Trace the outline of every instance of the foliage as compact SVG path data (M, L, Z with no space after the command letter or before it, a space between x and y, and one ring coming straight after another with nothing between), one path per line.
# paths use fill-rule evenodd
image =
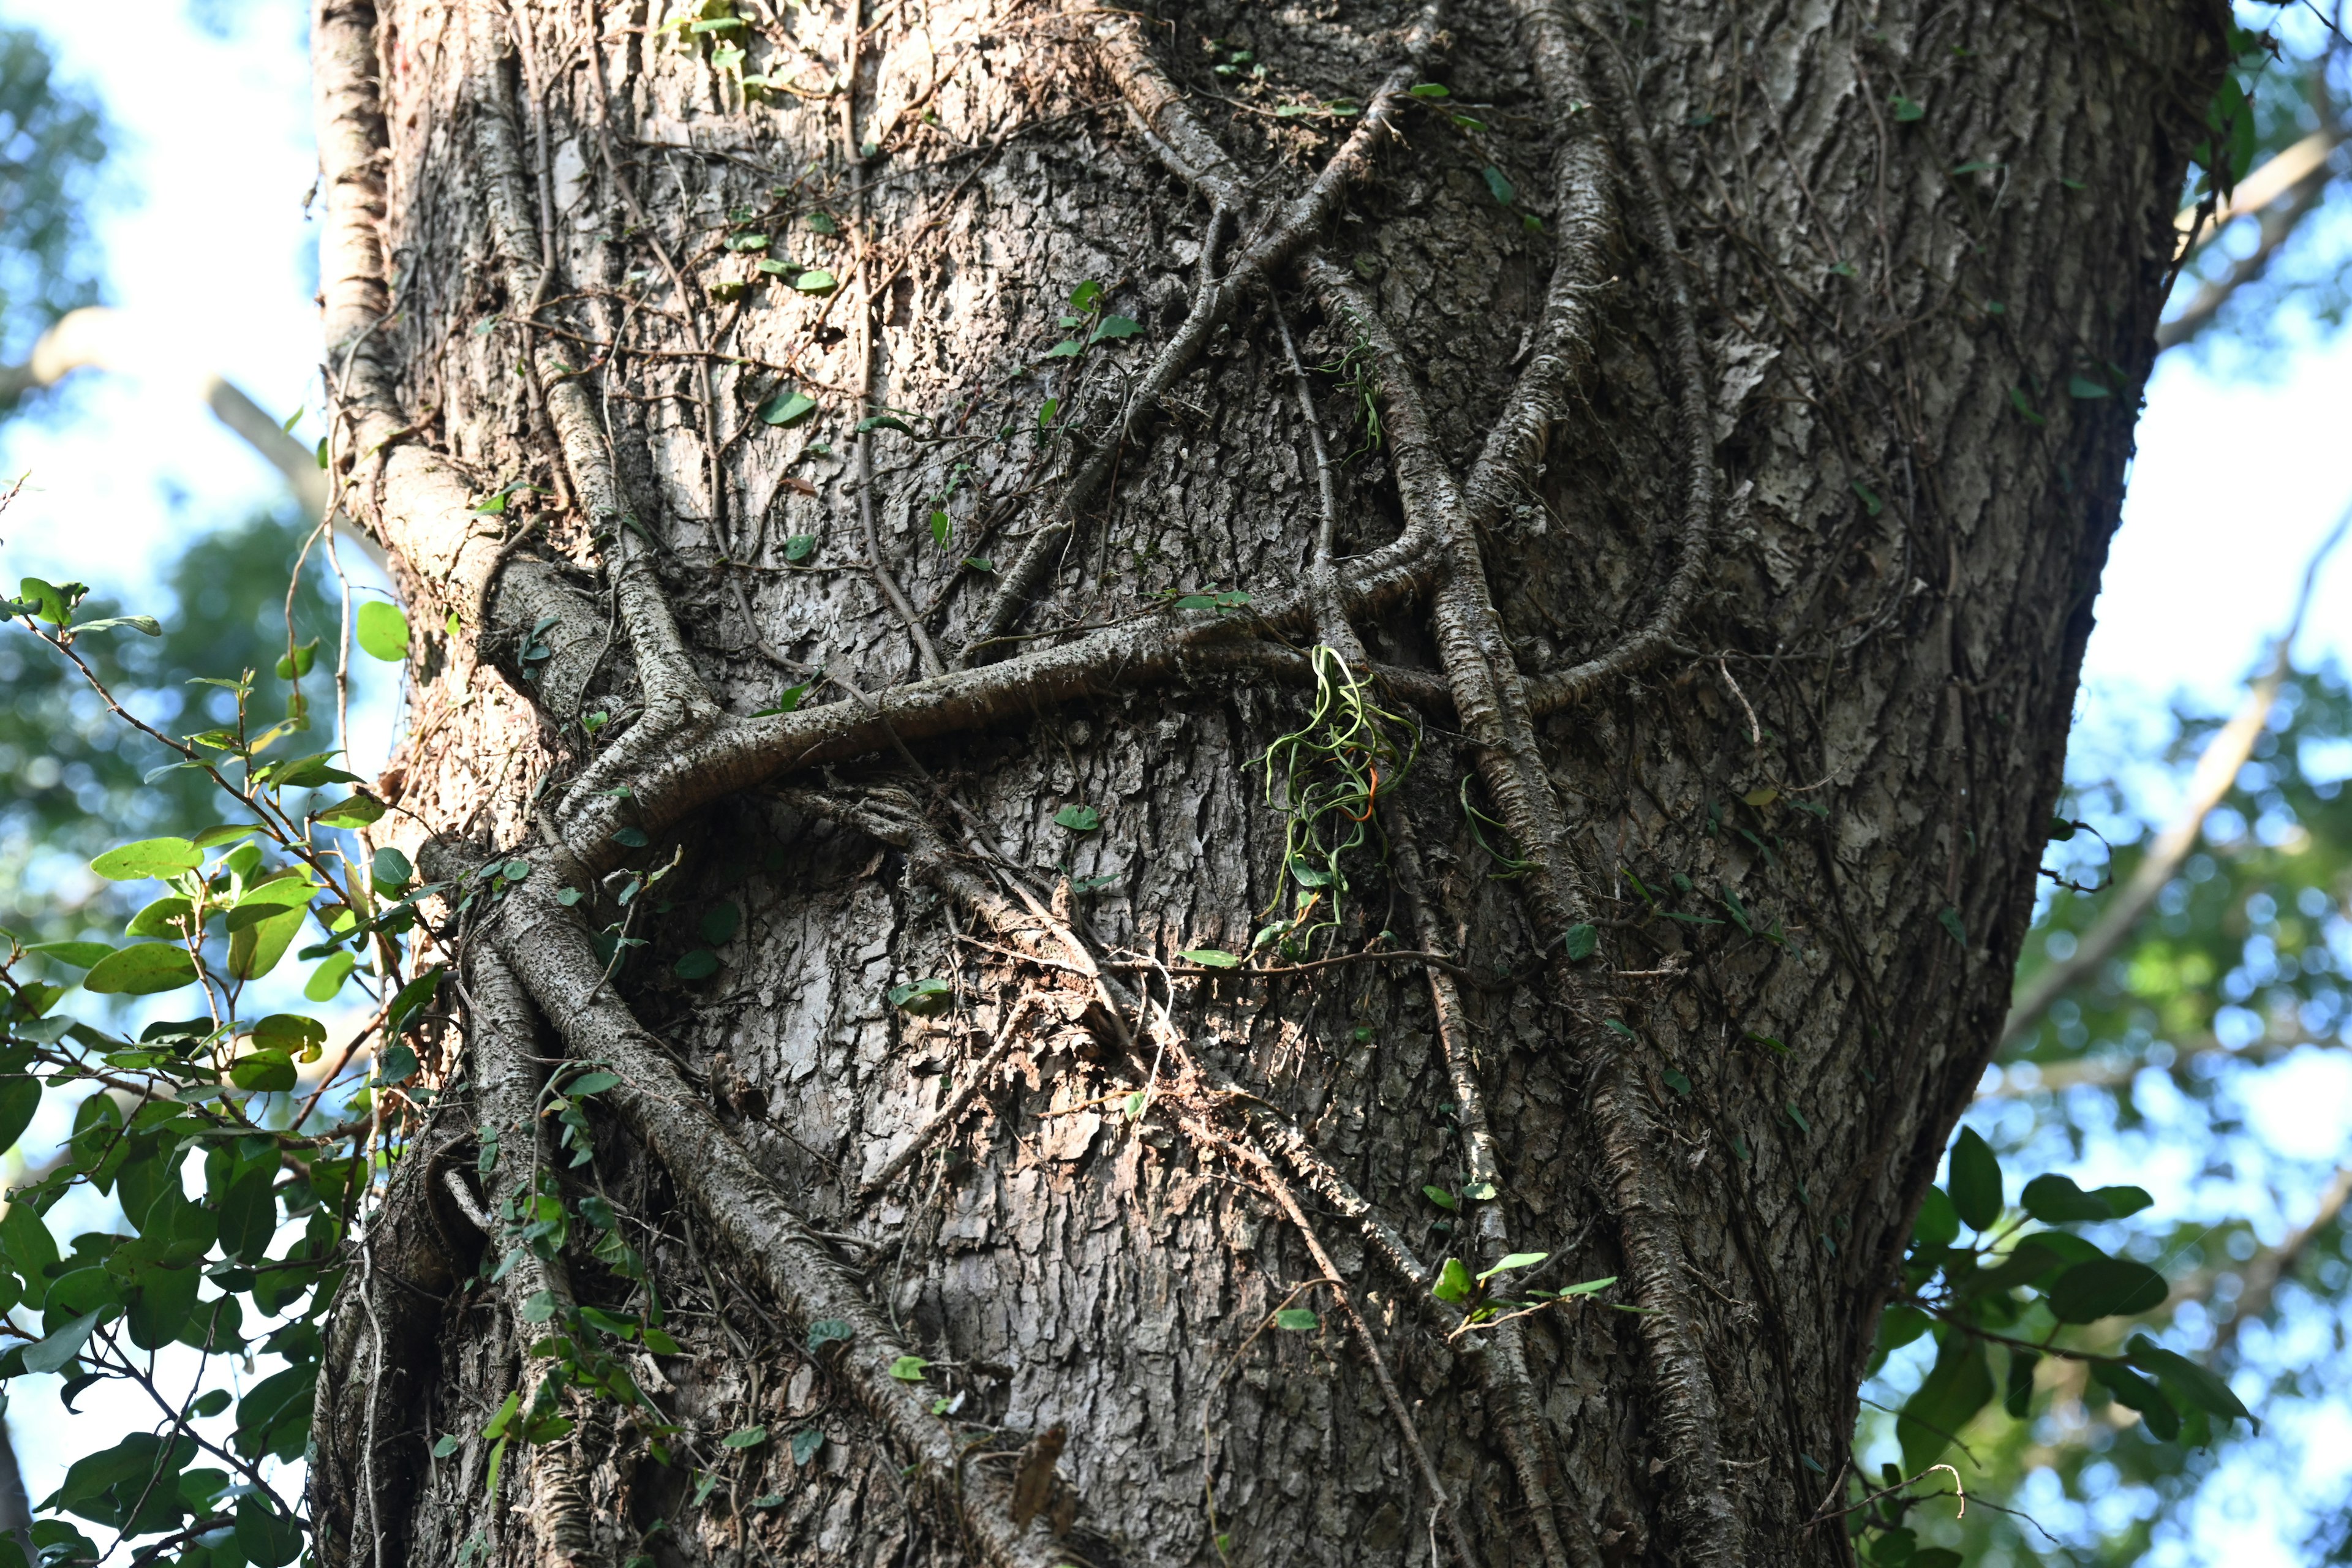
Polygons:
M146 824L177 814L179 831L123 843L91 858L89 873L122 889L155 892L118 939L31 943L0 933L0 1142L15 1143L49 1098L71 1104L71 1131L44 1173L12 1193L0 1226L0 1298L37 1321L0 1356L0 1382L58 1373L67 1406L97 1382L125 1381L153 1400L158 1425L77 1458L32 1532L45 1564L98 1561L102 1552L73 1520L145 1544L141 1560L277 1568L298 1555L308 1528L264 1467L302 1458L322 1344L318 1322L345 1268L351 1227L396 1148L405 1113L431 1098L415 1075L433 1032L439 971L413 973L408 944L423 889L396 850L365 857L346 830L375 823L385 807L362 793L320 797L355 781L325 751L297 754L310 729L298 691L274 723L257 721L251 668L198 679L225 697L227 712L173 711L213 727L177 736L126 715L165 764L134 791ZM91 616L79 586L26 579L5 608L26 632L11 655L64 667L107 710L120 702L100 668L149 674L172 667L169 657L131 655L115 645L135 637L171 641L149 618ZM328 1003L355 972L368 1022L330 1050L332 1019L322 1012L265 1012L263 982L289 957L320 962L309 995ZM255 609L229 616L215 610L213 647L184 640L183 652L251 652ZM127 1230L66 1235L83 1188L117 1205ZM133 1039L102 1027L122 996L171 998ZM157 1353L180 1346L205 1365L182 1395L164 1390ZM232 1393L212 1363L260 1353L279 1368ZM390 1042L363 1085L352 1065L370 1038ZM290 678L312 661L289 638L279 671ZM90 747L111 768L134 769L120 749ZM113 904L94 899L76 911L85 927ZM249 550L267 529L221 543Z
M68 664L19 637L0 641L0 685L10 696L0 710L0 778L8 782L0 804L0 925L40 942L89 935L131 913L121 890L82 873L83 864L122 834L143 837L205 819L215 785L199 773L183 769L148 780L151 771L173 760L163 747L111 718L89 683ZM266 516L195 538L163 574L173 604L161 637L104 634L80 640L75 647L97 679L131 710L157 726L218 722L234 710L234 698L224 689L191 684L200 677L256 670L257 689L276 700L285 683L274 672L286 649L287 581L307 529L285 516ZM313 556L294 602L299 642L333 641L336 624L325 567ZM111 614L105 602L92 599L78 613L86 620Z
M9 363L21 363L37 335L64 312L97 300L97 270L84 213L108 148L106 130L96 103L86 92L58 80L49 51L37 34L20 26L0 26L0 351Z
M2327 1174L2264 1150L2244 1118L2263 1079L2342 1047L2352 1005L2340 979L2352 957L2352 799L2342 787L2352 741L2352 683L2333 668L2289 679L2248 764L2152 912L2116 954L2068 993L2005 1055L2001 1085L1955 1141L1951 1179L1924 1209L1905 1278L1918 1301L1888 1310L1866 1397L1903 1414L1865 1406L1862 1435L1871 1453L1901 1452L1905 1476L1939 1457L1967 1470L1969 1494L2021 1509L2031 1518L1973 1507L1962 1524L1947 1503L1900 1503L1949 1489L1938 1479L1891 1496L1864 1515L1895 1552L1905 1539L1987 1563L2134 1563L2160 1538L2185 1531L2203 1484L2224 1467L2254 1464L2282 1439L2221 1415L2222 1396L2277 1419L2342 1375L2329 1335L2314 1343L2310 1323L2336 1312L2351 1274L2340 1220L2323 1222L2291 1256L2261 1247L2248 1208L2289 1211ZM2063 807L2124 840L2104 879L2087 876L2100 850L2066 848L2066 885L2051 893L2027 942L2021 973L2069 957L2146 854L2152 826L2133 839L2121 788L2095 757L2087 766L2110 776L2079 788ZM1984 1172L2003 1159L2033 1166L2163 1149L2186 1154L2187 1192L2151 1205L2137 1185L2081 1192L2062 1176L2037 1176L1995 1217ZM2182 713L2168 763L2183 778L2221 720ZM2045 1340L2109 1359L2032 1358ZM2182 1352L2209 1363L2202 1384L2172 1358ZM2252 1284L2274 1266L2288 1276L2275 1295ZM2279 1323L2281 1333L2245 1332L2242 1312ZM2127 1309L2101 1321L2075 1322L2091 1306ZM2144 1307L2121 1293L2134 1278L2152 1298ZM1959 1222L1993 1221L1959 1247ZM2103 1280L2119 1293L2101 1302L2085 1292ZM2091 1274L2094 1245L2116 1264ZM1932 1427L1958 1435L1963 1447L1948 1450ZM2159 1270L2164 1296L2139 1270Z

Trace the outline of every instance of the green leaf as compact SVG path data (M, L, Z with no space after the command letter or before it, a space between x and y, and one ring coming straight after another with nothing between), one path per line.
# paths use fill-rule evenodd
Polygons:
M1619 1277L1611 1276L1566 1287L1558 1292L1558 1296L1564 1299L1582 1296L1595 1293L1617 1283Z
M1949 1247L1957 1238L1959 1224L1958 1213L1942 1187L1930 1186L1915 1224L1912 1241L1914 1247L1924 1252Z
M1891 100L1895 120L1899 122L1916 122L1924 117L1925 110L1923 105L1898 91L1893 95Z
M1667 1088L1679 1096L1686 1096L1691 1092L1692 1085L1687 1076L1675 1068L1670 1067L1662 1070L1661 1079Z
M812 1461L824 1446L825 1438L821 1429L811 1427L795 1433L791 1439L791 1451L793 1461L796 1467L804 1467Z
M1497 1195L1497 1189L1493 1183L1481 1181L1466 1184L1464 1189L1465 1195L1475 1201L1484 1202L1494 1200Z
M194 845L184 838L166 837L132 842L107 851L89 862L89 869L109 880L128 881L166 878L193 870L202 864L202 855Z
M379 660L394 663L404 659L409 647L410 629L405 615L396 606L384 601L371 599L360 605L354 618L353 636L361 649Z
M185 949L169 942L139 943L115 952L90 969L82 981L86 990L100 994L152 995L175 990L194 983L197 977L195 967Z
M780 391L758 408L758 417L770 426L782 427L797 423L814 412L817 405L815 400L796 390L788 392Z
M2150 1205L2154 1199L2137 1186L2111 1186L2086 1193L2066 1176L2047 1173L2028 1183L2020 1199L2028 1215L2047 1224L2093 1223L2128 1215Z
M1475 1278L1480 1283L1486 1282L1500 1273L1532 1268L1545 1260L1550 1255L1547 1252L1514 1253L1507 1255Z
M332 1000L342 984L357 965L357 957L348 951L331 953L315 969L303 992L304 997L314 1003L324 1004Z
M1074 358L1083 352L1084 344L1076 339L1061 340L1040 357L1045 360L1062 358Z
M386 1011L384 1030L387 1037L395 1035L418 1010L432 1001L436 995L446 966L436 965L413 979L400 990Z
M618 1075L608 1071L598 1070L583 1074L563 1085L563 1094L575 1099L593 1096L616 1087L623 1081Z
M240 981L257 980L273 971L302 928L309 912L306 904L299 903L243 928L233 930L226 968L232 977ZM229 923L235 928L236 919L234 913Z
M637 848L646 847L649 842L648 837L642 829L633 826L627 826L615 831L613 836L614 841L625 847Z
M1995 1388L1983 1345L1971 1336L1955 1331L1945 1340L1937 1362L1904 1407L1895 1425L1906 1472L1916 1475L1936 1461L1955 1436L1994 1395Z
M376 850L370 862L371 876L378 889L396 897L399 889L404 889L414 877L414 866L404 853L396 847L387 846Z
M1443 85L1432 82L1417 84L1409 89L1412 95L1420 98L1440 100L1450 97L1450 89Z
M62 626L68 623L68 610L64 595L57 586L41 578L27 576L21 579L19 598L34 605L33 614L52 625Z
M383 818L388 808L381 802L368 795L355 794L343 800L312 812L312 820L328 826L355 828L368 826Z
M1084 312L1092 309L1102 294L1102 286L1099 282L1089 279L1077 284L1069 297L1069 304L1073 310Z
M2010 1350L2008 1369L2003 1396L2003 1410L2013 1418L2022 1420L2029 1415L2034 1386L2035 1370L2042 1357L2036 1352L2018 1346Z
M888 428L912 436L918 433L902 419L888 415L877 415L860 419L855 428L856 433L865 434L877 428Z
M1564 946L1566 956L1572 962L1580 962L1588 957L1595 951L1597 944L1597 929L1590 923L1579 923L1570 927L1565 934Z
M231 1064L230 1081L238 1089L259 1093L289 1092L295 1087L298 1078L297 1069L289 1058L281 1052L266 1051L250 1054Z
M698 922L698 930L704 941L715 946L731 940L740 927L741 912L740 906L731 900L719 902L705 912Z
M2179 1435L2179 1415L2161 1391L2155 1385L2127 1367L2109 1363L2092 1363L2089 1367L2090 1376L2110 1393L2116 1402L2141 1414L2151 1435L2160 1441L2168 1441Z
M2044 426L2047 421L2034 410L2022 387L2012 386L2009 391L2008 395L2012 406L2034 426Z
M221 1200L218 1213L219 1242L225 1254L248 1265L261 1262L278 1227L278 1208L273 1188L278 1172L274 1162L257 1165L232 1182Z
M936 546L945 548L950 536L952 526L949 513L943 510L934 509L929 515L929 526Z
M1948 1189L1955 1210L1961 1220L1980 1233L1997 1224L2003 1208L2002 1175L1997 1157L1975 1130L1963 1127L1951 1151L1948 1164Z
M1425 1196L1439 1207L1451 1211L1458 1210L1458 1200L1449 1189L1433 1184L1426 1184L1423 1189Z
M43 955L72 968L89 969L115 950L104 942L55 942L32 944L26 951Z
M2048 1307L2061 1323L2088 1323L2108 1316L2129 1315L2152 1310L2163 1304L2170 1291L2163 1276L2146 1265L2126 1259L2101 1258L2076 1264L2059 1276L2049 1290Z
M1063 807L1056 813L1053 820L1057 826L1075 833L1090 833L1098 829L1100 823L1099 814L1093 807L1076 805Z
M837 281L832 272L823 269L814 268L803 272L794 279L793 286L796 290L806 293L820 294L831 291L837 286ZM779 424L784 421L772 421Z
M720 1446L725 1448L740 1450L757 1447L766 1442L769 1435L766 1426L755 1426L736 1430L721 1440Z
M37 1110L42 1093L42 1084L38 1079L29 1075L0 1076L0 1152L15 1147Z
M461 1439L452 1433L436 1440L430 1450L436 1459L445 1459L456 1453L462 1445Z
M2112 396L2110 389L2105 385L2080 374L2070 376L2068 390L2072 397L2084 400L2105 398Z
M1274 1313L1274 1323L1277 1328L1291 1331L1312 1331L1320 1327L1319 1316L1312 1310L1302 1308L1284 1308Z
M804 1347L811 1352L816 1352L828 1343L848 1342L853 1336L853 1328L846 1321L827 1317L811 1322Z
M1497 166L1487 165L1481 171L1484 180L1495 200L1507 206L1516 200L1516 187Z
M56 1373L76 1359L89 1341L107 1309L101 1308L83 1314L64 1324L43 1339L22 1351L22 1362L26 1372L37 1373Z
M1180 950L1178 956L1187 961L1208 968L1231 969L1239 967L1243 962L1240 956L1220 949L1203 947Z
M1087 341L1090 343L1105 340L1123 340L1139 334L1143 329L1139 321L1126 316L1114 314L1106 316L1095 328Z
M952 987L947 980L928 976L894 986L886 994L890 1005L916 1016L932 1016L945 1011L952 1000Z
M899 1381L911 1384L919 1384L925 1381L924 1371L931 1363L926 1358L910 1354L895 1358L888 1369L889 1375Z
M715 952L706 948L696 948L684 954L676 962L673 972L680 980L694 981L704 979L716 973L720 966L720 961Z
M2126 1355L2133 1364L2155 1375L2169 1391L2193 1407L2226 1420L2246 1418L2259 1432L2261 1425L2220 1375L2199 1363L2157 1344L2146 1334L2135 1334L2126 1346Z
M783 552L786 561L796 563L805 560L814 551L818 542L817 535L803 533L789 536L784 542Z
M1432 1287L1432 1294L1441 1300L1460 1305L1468 1300L1474 1288L1472 1279L1466 1268L1460 1260L1449 1258L1442 1267L1438 1279Z

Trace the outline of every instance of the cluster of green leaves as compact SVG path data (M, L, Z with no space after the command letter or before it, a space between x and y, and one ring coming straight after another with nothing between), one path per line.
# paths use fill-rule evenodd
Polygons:
M0 1356L0 1384L54 1373L67 1407L99 1382L128 1383L153 1402L157 1424L75 1459L31 1536L47 1568L103 1556L75 1520L140 1545L141 1560L208 1568L278 1568L299 1553L308 1527L263 1466L302 1458L322 1346L318 1321L346 1267L350 1229L396 1145L401 1104L425 1099L415 1048L401 1037L430 1003L440 975L405 973L418 889L396 850L361 864L344 830L376 821L385 807L362 794L322 802L320 792L353 780L323 753L278 755L308 728L298 700L288 718L257 728L250 716L256 679L249 672L198 679L227 706L212 727L176 738L151 726L144 740L169 761L146 775L151 795L191 777L241 819L120 844L92 858L88 870L115 887L156 889L115 938L26 941L0 931L0 1143L17 1142L48 1098L71 1105L69 1133L34 1180L10 1193L0 1229L0 1291L13 1341ZM28 636L11 648L61 665L103 707L119 701L99 671L128 662L99 651L131 632L170 640L148 617L89 616L79 586L27 580L5 606ZM346 1071L353 1051L320 1069L303 1096L303 1068L323 1062L328 1019L257 1006L261 984L315 921L313 995L330 997L357 968L374 1005L369 1032L383 1041L371 1085ZM123 998L184 997L184 1016L156 1018L130 1038L110 1030ZM260 1355L280 1364L238 1394L216 1385L215 1358ZM126 1228L67 1235L82 1192L113 1203ZM199 1362L182 1395L163 1388L164 1353ZM279 669L292 682L309 661L290 639ZM0 1568L21 1554L16 1542L0 1541Z
M1316 680L1314 703L1304 724L1275 739L1261 758L1268 803L1283 814L1286 836L1273 900L1262 913L1252 952L1273 949L1288 958L1304 957L1318 932L1339 932L1349 883L1342 860L1381 834L1376 816L1378 791L1401 787L1419 753L1422 735L1417 721L1380 705L1370 672L1356 677L1335 649L1319 644L1307 655Z
M2056 1163L2098 1147L2167 1149L2204 1184L2229 1184L2225 1213L2242 1209L2247 1180L2277 1187L2277 1206L2291 1213L2330 1178L2264 1151L2242 1119L2244 1093L2266 1073L2342 1046L2352 1004L2343 979L2352 939L2352 799L2343 787L2352 740L2352 684L2335 669L2292 675L2281 689L2267 728L2197 846L2121 950L2070 989L2005 1054L2000 1113L1982 1124L2010 1163ZM2284 1440L2220 1420L2201 1430L2131 1331L2113 1321L2068 1331L2123 1363L2043 1362L2033 1398L2014 1416L1996 1399L1940 1422L1965 1440L1969 1490L2021 1505L2039 1500L2032 1521L1972 1509L1965 1528L1920 1521L1918 1534L1989 1562L2124 1564L2138 1561L2162 1534L2181 1529L2204 1481ZM2168 1218L2152 1209L2095 1216L2085 1205L2073 1225L2089 1224L2112 1255L2161 1260L2176 1284L2169 1300L2138 1314L2141 1330L2194 1352L2238 1310L2234 1293L2263 1244L2247 1220ZM2021 974L2068 958L2139 868L2158 824L2137 824L2115 779L2124 769L2095 753L2080 765L2093 779L2063 805L2118 842L2111 864L2087 834L2055 850L2061 875L2026 942ZM2212 1364L2259 1406L2328 1395L2345 1375L2331 1335L2299 1334L2230 1342ZM2352 1282L2352 1250L2337 1219L2308 1237L2267 1311L2291 1324L2333 1321ZM2161 766L2183 780L2224 718L2183 711ZM2155 1383L2180 1420L2181 1437L2161 1440L2166 1415L2132 1405L2146 1393L2121 1372ZM2017 1272L2071 1242L2045 1229L2011 1237L2004 1248L2031 1247ZM1944 1379L1948 1418L1978 1375L1962 1358ZM1956 1292L2006 1267L2004 1251L1945 1281ZM1915 1348L1889 1363L1895 1389L1916 1365ZM1890 1417L1865 1411L1864 1433L1895 1437ZM2028 1219L2048 1191L2040 1177L2024 1190ZM1995 1368L2015 1366L2011 1347L1988 1345ZM2043 1258L2039 1300L2057 1284ZM2328 1540L2352 1531L2339 1521L2319 1526Z
M1905 1261L1903 1296L1883 1314L1872 1374L1892 1355L1925 1336L1935 1347L1932 1363L1895 1419L1903 1463L1885 1464L1883 1488L1869 1488L1857 1474L1849 1483L1848 1525L1874 1563L1892 1568L1950 1568L1964 1559L1950 1547L1920 1548L1912 1512L1947 1491L1916 1489L1968 1427L1997 1403L2009 1418L2029 1418L2044 1392L2037 1373L2047 1361L2081 1370L2081 1395L2132 1412L2148 1440L2206 1447L2233 1421L2253 1419L2224 1378L2140 1331L2123 1342L2114 1321L2158 1311L2171 1293L2165 1277L2146 1263L2105 1250L2074 1228L2123 1220L2150 1206L2150 1195L2137 1186L2111 1185L2087 1191L2065 1176L2047 1173L2026 1182L2015 1209L2006 1205L2000 1158L1974 1129L1962 1128L1949 1154L1947 1182L1927 1195Z

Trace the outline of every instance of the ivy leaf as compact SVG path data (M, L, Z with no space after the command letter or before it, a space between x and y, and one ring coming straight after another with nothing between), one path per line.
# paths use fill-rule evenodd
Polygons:
M1487 165L1481 171L1484 180L1492 195L1500 204L1507 206L1516 200L1516 187L1497 166Z
M736 1430L721 1440L720 1446L725 1448L740 1450L754 1447L765 1443L769 1435L766 1426L755 1426Z
M684 954L676 962L673 972L680 980L696 981L707 978L720 967L720 962L717 954L708 948L696 948Z
M1477 1281L1483 1283L1504 1272L1533 1268L1549 1257L1548 1252L1509 1254L1476 1277Z
M1045 360L1076 357L1082 352L1085 345L1076 339L1069 339L1057 342L1040 357Z
M832 272L823 269L814 268L803 272L794 279L793 288L800 292L816 294L830 292L837 286L837 281Z
M2107 398L2112 395L2110 389L2100 383L2079 374L2070 376L2068 387L2071 397L2084 400Z
M1231 969L1239 967L1243 961L1241 957L1231 952L1213 948L1190 948L1179 951L1179 957L1204 967L1218 969Z
M1580 962L1590 956L1595 951L1597 944L1597 929L1590 923L1580 923L1570 926L1565 934L1564 944L1566 955L1571 962Z
M1064 807L1055 814L1054 820L1056 825L1074 833L1091 833L1099 829L1100 818L1096 809L1089 806L1073 805Z
M1450 1211L1458 1210L1458 1201L1449 1190L1429 1184L1423 1188L1424 1194L1436 1205Z
M1125 315L1107 315L1096 327L1087 339L1088 343L1107 340L1122 340L1135 336L1143 330L1140 322Z
M1291 1331L1312 1331L1320 1326L1319 1317L1312 1310L1301 1308L1286 1308L1276 1311L1273 1317L1276 1328Z
M1897 91L1892 98L1893 114L1895 121L1906 123L1917 121L1924 117L1925 110L1922 104Z
M910 1384L925 1383L925 1370L931 1363L925 1358L909 1354L895 1358L888 1369L889 1375L895 1379Z
M813 552L818 542L814 534L796 534L788 537L784 542L783 553L787 562L797 563L806 559Z
M952 1001L952 988L948 981L934 977L928 977L892 986L886 994L890 1005L915 1016L929 1017L945 1011Z
M450 1433L436 1440L431 1450L433 1457L437 1459L445 1459L455 1454L461 1446L461 1439Z
M1417 84L1409 89L1412 96L1424 99L1440 100L1450 97L1450 89L1442 84L1430 82Z
M1455 1304L1466 1301L1473 1291L1473 1282L1466 1267L1457 1259L1449 1258L1444 1264L1438 1280L1432 1286L1432 1292L1438 1300Z
M1969 944L1964 922L1958 910L1948 906L1938 912L1937 921L1956 942L1965 950Z
M929 521L931 533L936 546L945 548L950 536L952 524L947 510L935 509L930 512Z
M811 1427L795 1433L791 1439L791 1453L794 1466L804 1467L814 1458L824 1444L826 1438L821 1429Z
M781 427L791 426L802 420L814 412L817 405L815 400L798 391L779 392L760 406L757 416L770 426Z

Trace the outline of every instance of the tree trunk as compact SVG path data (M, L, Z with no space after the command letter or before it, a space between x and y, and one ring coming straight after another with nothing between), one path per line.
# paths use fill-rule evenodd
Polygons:
M2225 50L2220 7L1577 8L1550 0L1110 9L1090 5L327 0L316 27L333 476L391 554L411 620L409 721L381 826L444 889L456 1026L431 1022L406 1154L334 1314L311 1478L327 1563L1575 1563L1845 1561L1833 1495L1877 1319L1918 1201L2000 1028L2170 260L2173 211Z

